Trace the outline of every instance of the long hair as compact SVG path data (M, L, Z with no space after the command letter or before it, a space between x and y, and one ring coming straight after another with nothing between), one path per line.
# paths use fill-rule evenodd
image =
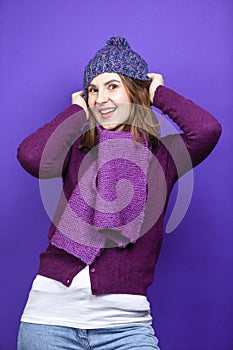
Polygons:
M128 94L131 103L131 107L130 114L128 120L128 125L127 123L123 126L122 131L131 131L131 134L134 141L142 143L145 136L149 146L155 146L159 143L158 139L160 134L160 130L159 123L155 114L150 107L151 106L149 92L150 81L143 81L131 78L125 75L119 74L123 84ZM89 126L87 131L82 135L79 147L79 149L86 147L90 149L97 145L97 133L95 128L96 122L95 118L91 110L89 108Z

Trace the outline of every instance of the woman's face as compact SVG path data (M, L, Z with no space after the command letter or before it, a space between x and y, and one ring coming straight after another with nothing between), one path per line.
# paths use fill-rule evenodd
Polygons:
M130 111L130 100L127 92L120 77L117 73L104 73L95 77L91 82L88 88L88 103L89 107L92 111L98 124L99 124L105 129L112 129L121 130L124 126L124 122L128 119Z

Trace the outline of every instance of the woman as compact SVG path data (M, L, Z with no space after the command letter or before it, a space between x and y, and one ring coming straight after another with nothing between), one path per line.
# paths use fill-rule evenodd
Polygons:
M163 222L169 196L174 184L180 176L205 159L215 146L221 134L221 126L214 117L195 104L165 86L161 74L149 74L146 62L132 50L124 38L113 37L98 51L85 68L83 91L72 94L72 104L50 122L25 139L18 148L18 160L31 175L42 178L63 177L63 191L49 231L49 246L40 256L40 265L21 319L18 340L18 349L97 349L101 350L118 349L159 349L158 340L153 329L149 303L147 299L147 288L153 281L155 265L160 251L163 233ZM183 133L159 137L158 121L150 108L152 104L170 117L181 129Z

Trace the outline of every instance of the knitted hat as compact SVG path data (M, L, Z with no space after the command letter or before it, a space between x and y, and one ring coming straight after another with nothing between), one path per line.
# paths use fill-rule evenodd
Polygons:
M146 81L150 81L151 79L147 77L148 70L148 66L144 59L139 55L133 51L128 43L125 38L115 36L110 38L107 42L95 55L89 62L85 68L83 86L84 92L84 96L86 96L86 90L92 80L98 75L106 72L113 73L117 73L122 74L135 79Z

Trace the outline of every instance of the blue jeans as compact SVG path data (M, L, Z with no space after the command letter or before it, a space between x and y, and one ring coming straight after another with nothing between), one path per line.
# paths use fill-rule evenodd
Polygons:
M70 350L140 350L159 350L158 344L158 340L155 335L152 325L140 323L133 323L123 326L94 329L80 329L68 327L45 325L21 322L20 324L18 336L18 350L55 350L59 349Z

